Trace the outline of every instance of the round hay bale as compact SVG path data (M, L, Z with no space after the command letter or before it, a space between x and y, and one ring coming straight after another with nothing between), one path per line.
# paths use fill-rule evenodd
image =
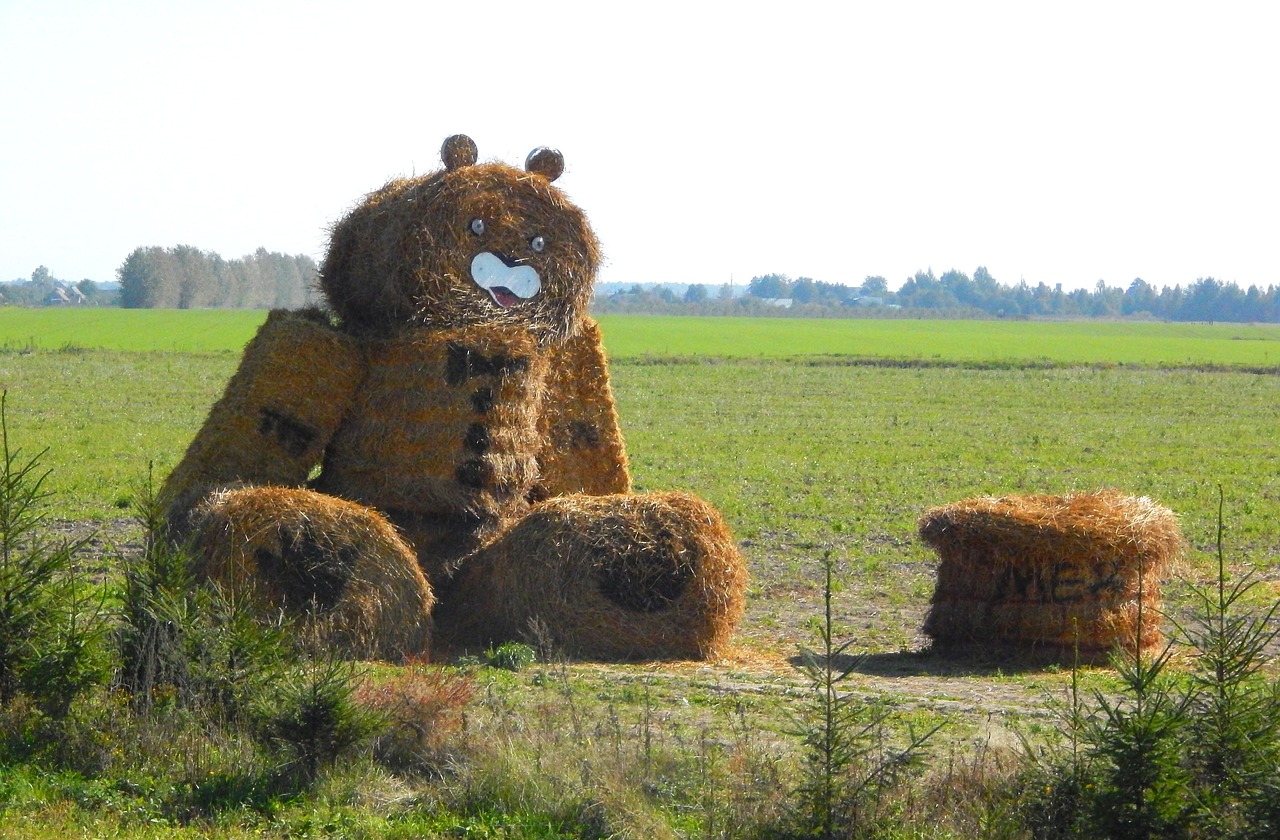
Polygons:
M352 657L398 660L429 655L434 596L412 552L384 517L360 505L307 490L251 486L214 493L195 513L196 529L194 571L197 577L249 596L265 616L283 611L299 620L301 628Z
M1183 540L1173 512L1149 499L1107 489L1089 493L973 498L928 510L919 522L919 535L939 556L937 584L923 630L940 646L971 643L996 643L1068 653L1076 649L1091 659L1119 645L1135 651L1161 645L1159 581L1183 552Z
M436 617L457 646L480 646L539 635L572 657L607 660L710 659L719 655L740 623L747 577L744 562L723 520L713 508L690 494L672 494L558 497L535 506L529 515L465 565Z

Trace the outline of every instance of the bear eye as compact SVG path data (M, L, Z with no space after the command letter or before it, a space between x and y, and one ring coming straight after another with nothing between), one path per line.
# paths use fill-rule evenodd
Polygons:
M472 219L469 226L471 233L477 236L483 235L485 231L485 223L483 219L479 217Z
M544 237L540 235L532 237L530 241L530 246L533 251L537 253L540 253L544 251L546 243Z

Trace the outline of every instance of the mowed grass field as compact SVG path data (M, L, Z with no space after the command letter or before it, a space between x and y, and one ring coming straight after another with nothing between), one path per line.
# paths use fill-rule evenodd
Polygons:
M1215 538L1219 486L1224 491L1229 560L1257 565L1280 581L1280 374L1250 372L1280 357L1280 328L1239 326L649 318L617 318L603 321L620 413L637 490L690 489L720 506L741 541L753 570L752 617L743 635L772 650L803 635L794 606L814 597L819 558L831 550L865 583L854 596L877 610L875 649L894 650L911 645L932 586L933 559L915 537L915 521L929 507L977 495L1068 492L1110 487L1154 498L1177 512L1192 548L1190 571L1197 578L1207 569ZM157 482L175 465L237 366L237 351L264 316L239 312L28 312L0 310L0 345L79 348L0 352L0 384L7 390L10 439L30 453L45 447L54 516L106 520L129 516L128 502L152 464ZM64 338L21 338L35 323L58 324L60 315L79 325ZM903 362L903 367L856 363L863 356ZM1006 348L980 357L984 341ZM1025 343L1024 365L1009 354Z
M1086 364L1164 366L1227 366L1280 369L1280 325L1176 324L1133 322L1082 322L668 317L606 316L600 319L613 358L656 357L788 358L802 356L833 356L933 364L959 363L984 366ZM0 350L100 349L181 352L239 351L266 317L261 311L209 310L32 309L0 308Z

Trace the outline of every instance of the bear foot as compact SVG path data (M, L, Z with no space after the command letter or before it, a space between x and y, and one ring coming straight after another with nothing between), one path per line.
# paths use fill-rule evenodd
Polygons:
M474 648L520 638L549 643L574 658L610 660L711 659L722 653L741 618L747 576L742 558L720 515L706 503L685 493L647 495L565 496L542 502L498 539L466 561L437 613L437 625L453 646Z
M194 568L197 578L214 582L234 592L247 594L263 615L281 612L296 618L304 631L313 632L321 641L352 657L398 660L429 655L434 596L412 551L379 513L360 505L308 490L267 487L251 487L214 492L192 513Z

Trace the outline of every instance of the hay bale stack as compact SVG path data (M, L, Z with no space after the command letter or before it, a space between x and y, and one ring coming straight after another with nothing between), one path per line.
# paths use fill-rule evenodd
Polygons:
M1173 512L1147 498L1130 496L1110 489L1062 496L1034 495L968 499L927 511L918 524L921 538L939 554L938 579L923 631L941 646L978 642L1042 649L1065 655L1076 649L1089 658L1105 654L1118 644L1132 650L1149 648L1161 643L1159 581L1183 552L1183 541Z
M555 636L549 641L571 656L601 660L712 659L722 652L741 619L747 575L738 549L719 514L704 502L684 493L635 496L569 496L542 502L521 522L466 564L437 616L440 627L448 627L453 645L474 647L529 637L532 626L541 621Z
M192 516L196 529L194 572L199 579L215 582L235 593L246 595L265 616L283 612L299 619L304 630L314 633L324 642L353 657L397 660L429 654L434 596L412 552L383 517L362 506L311 491L271 487L254 487L215 492Z

